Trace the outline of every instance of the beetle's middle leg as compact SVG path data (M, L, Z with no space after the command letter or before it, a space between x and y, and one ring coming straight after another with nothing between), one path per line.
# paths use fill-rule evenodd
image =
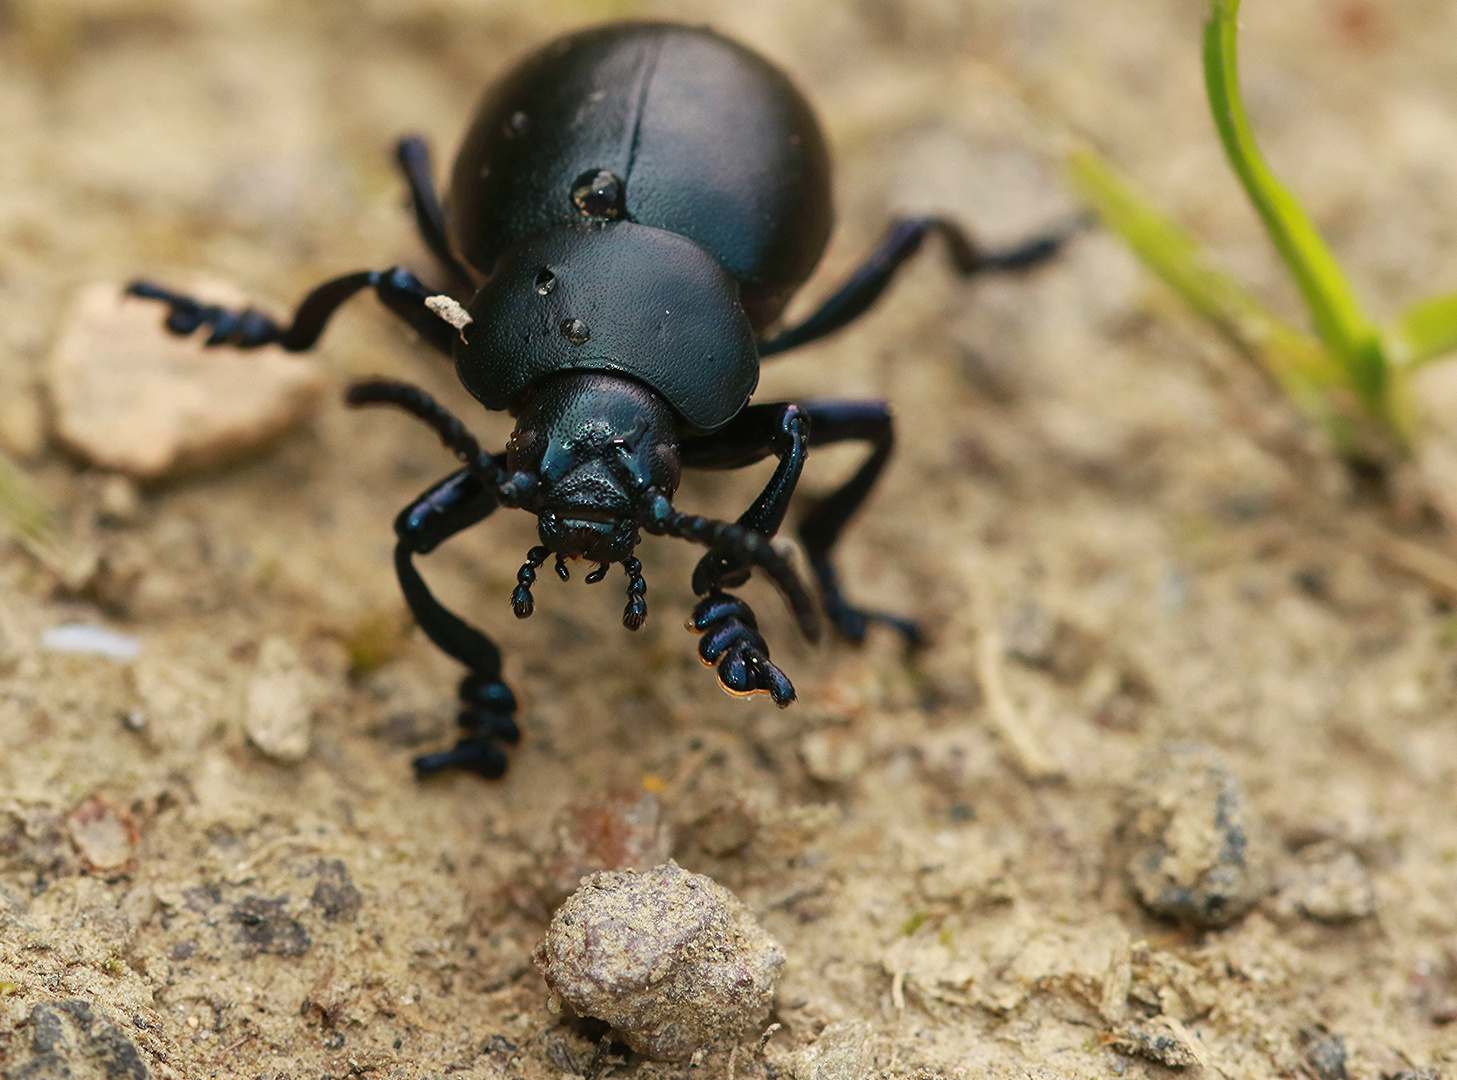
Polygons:
M703 635L698 650L704 663L716 666L721 685L732 694L767 692L778 706L785 707L796 698L792 684L772 661L752 610L743 600L722 590L745 583L750 571L746 562L712 550L699 561L693 576L693 590L702 598L689 621L690 628ZM773 454L779 456L778 466L758 498L737 520L739 526L772 537L781 524L805 462L809 428L803 411L793 403L749 406L720 431L684 440L681 463L687 468L722 469L745 467Z
M516 744L520 737L514 714L518 706L514 694L501 679L501 656L498 648L487 636L438 603L412 562L413 556L431 553L441 542L484 519L500 505L495 494L467 469L459 470L429 489L401 512L394 525L398 540L395 552L396 569L407 604L420 627L434 644L469 670L459 687L461 706L457 721L464 732L453 749L415 758L416 775L424 776L450 768L464 768L491 779L503 775L507 759L496 743Z
M810 421L811 445L816 446L857 439L871 443L872 453L842 486L816 502L800 522L799 535L819 583L826 615L842 635L853 642L862 641L869 621L881 622L897 629L911 645L921 644L922 636L915 622L886 613L861 609L849 603L841 591L838 574L830 558L831 550L851 517L862 504L887 463L894 445L893 420L887 403L876 401L818 401L802 405Z

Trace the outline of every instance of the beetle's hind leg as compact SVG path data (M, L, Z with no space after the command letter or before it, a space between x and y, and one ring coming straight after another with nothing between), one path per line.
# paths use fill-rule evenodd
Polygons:
M428 146L419 135L406 135L397 143L396 156L409 187L418 230L424 243L457 285L472 291L472 277L451 249L443 212L435 185Z
M396 569L407 604L420 627L435 645L469 669L458 688L460 707L458 721L463 733L452 749L415 758L414 769L421 778L449 768L465 769L493 779L503 775L508 760L497 743L515 744L521 736L514 715L518 708L514 694L501 679L501 655L494 642L438 602L413 565L413 556L429 553L443 541L484 519L499 506L495 494L467 470L459 470L424 493L399 515L394 525L398 538L395 554Z
M855 643L863 640L868 624L876 621L895 628L913 646L923 643L920 629L913 621L887 613L859 608L848 602L841 591L838 573L831 559L831 551L850 518L861 505L888 462L894 443L893 420L886 402L819 401L802 405L810 421L810 446L817 446L849 440L869 441L873 451L856 472L836 490L817 501L801 520L799 535L819 584L825 613L840 634Z

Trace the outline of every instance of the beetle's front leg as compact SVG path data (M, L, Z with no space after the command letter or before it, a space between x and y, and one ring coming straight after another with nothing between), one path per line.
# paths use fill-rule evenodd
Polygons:
M467 667L468 672L459 685L460 709L457 720L464 733L451 750L420 756L413 761L417 775L425 776L450 768L462 768L492 779L503 775L507 759L496 743L516 744L520 736L514 715L518 706L514 695L501 679L501 655L494 642L439 603L413 565L413 556L426 554L453 535L481 521L498 507L498 499L479 479L464 468L435 485L402 511L394 524L398 539L394 560L404 596L419 626L437 647Z
M701 635L699 658L716 669L721 686L737 696L765 691L780 708L796 699L790 679L770 660L768 646L760 634L754 614L744 601L721 588L745 583L750 573L746 562L712 550L697 564L692 581L694 592L702 598L687 625ZM805 460L808 437L808 420L796 404L750 406L721 431L684 441L683 464L691 468L722 469L744 467L775 453L779 459L778 467L757 499L736 521L740 526L771 537L782 523Z
M805 462L810 428L804 412L795 404L771 404L748 407L722 429L709 435L686 439L681 451L684 468L733 469L753 464L774 453L779 459L777 468L756 501L736 520L738 525L772 538L782 523ZM692 582L695 593L701 596L722 585L737 586L748 580L748 567L744 561L710 550L696 566Z
M302 300L289 324L283 326L266 314L251 307L238 310L207 303L144 279L133 282L126 287L127 295L163 302L169 308L164 325L173 335L189 336L201 329L209 330L204 344L211 347L226 346L247 349L276 344L290 352L306 351L315 345L333 314L349 299L365 289L372 289L387 308L417 331L425 341L447 356L452 356L456 330L433 311L425 301L437 292L424 285L409 271L396 266L387 270L360 271L323 282Z

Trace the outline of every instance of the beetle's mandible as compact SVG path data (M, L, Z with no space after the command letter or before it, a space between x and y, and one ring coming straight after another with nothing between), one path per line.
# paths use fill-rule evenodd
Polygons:
M1062 227L1005 251L985 252L948 219L923 216L895 221L877 250L807 320L781 328L778 317L825 251L832 220L829 162L823 137L808 103L781 71L747 48L707 29L638 21L600 26L558 39L526 59L488 91L460 148L444 205L438 200L423 140L406 136L397 146L420 231L449 285L429 288L405 268L354 272L319 285L285 325L258 311L222 309L143 280L127 291L168 305L167 330L183 336L206 328L208 346L311 348L341 304L366 288L455 364L462 382L487 409L509 411L517 425L503 453L484 452L462 423L416 386L377 379L350 387L348 404L399 406L433 427L462 465L407 506L396 520L395 565L406 602L428 638L468 669L459 689L463 735L453 749L416 759L419 775L459 767L497 778L507 765L500 745L518 741L515 695L502 680L500 652L489 638L438 603L413 561L505 505L537 514L540 544L529 551L510 601L518 617L531 615L536 572L550 559L565 580L567 558L597 563L585 580L599 582L614 562L627 571L625 627L636 630L646 617L646 586L635 550L642 532L680 537L709 548L692 575L700 656L731 694L766 693L781 707L795 699L794 687L774 663L748 604L730 592L759 567L781 588L807 638L817 639L821 609L839 635L858 642L872 621L887 624L914 644L918 629L904 618L860 609L845 599L831 557L833 544L886 465L894 437L885 402L826 400L749 405L763 358L821 338L865 313L929 232L941 233L959 274L1023 270L1048 260L1077 226ZM804 515L798 534L818 582L819 605L770 541L781 525L810 447L847 440L869 443L870 454L853 476ZM681 513L671 503L683 468L732 470L772 456L778 465L759 498L732 523Z

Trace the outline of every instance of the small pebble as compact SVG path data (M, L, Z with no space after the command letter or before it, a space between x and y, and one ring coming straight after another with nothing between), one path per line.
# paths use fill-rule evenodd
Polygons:
M311 712L309 675L296 649L281 638L269 637L261 644L257 668L248 685L246 695L245 728L248 738L268 757L284 762L298 762L309 753Z
M1205 929L1228 925L1247 913L1269 890L1269 849L1264 830L1252 816L1241 782L1214 751L1199 746L1179 746L1159 753L1139 775L1120 831L1125 853L1123 864L1135 895L1151 913Z
M871 1030L867 1021L857 1019L834 1023L827 1026L816 1041L795 1055L790 1065L792 1080L868 1080L874 1063L870 1048Z
M121 662L131 662L140 655L140 644L136 639L99 626L88 624L61 624L47 629L42 633L41 644L46 651L54 653L98 656Z
M1274 914L1287 918L1299 916L1330 925L1344 925L1375 915L1375 891L1365 867L1354 853L1333 841L1323 841L1302 849L1296 857L1296 866L1283 876L1280 892L1273 902Z
M18 459L28 461L36 458L45 450L46 436L45 411L38 394L29 388L6 386L0 392L0 449Z
M125 476L118 474L112 474L106 478L101 487L99 502L100 516L105 523L121 525L129 524L135 521L140 511L140 498L135 484Z
M1099 649L1099 643L1092 635L1034 602L1029 601L1016 609L1003 620L1002 633L1007 654L1022 663L1043 669L1060 679L1074 681L1081 679L1091 668Z
M1311 1040L1306 1048L1305 1057L1306 1063L1317 1080L1348 1080L1347 1052L1342 1039L1339 1035L1320 1032L1302 1032Z
M741 901L709 878L689 873L671 862L643 873L605 872L592 875L557 911L534 957L553 995L553 1006L610 1024L616 1038L650 1059L681 1062L714 1041L739 1038L765 1020L771 1004L775 982L785 962L784 950L757 925Z
M99 282L83 286L70 307L49 358L46 377L57 439L75 454L98 466L142 481L213 466L260 449L311 416L322 397L325 382L317 363L270 348L257 350L203 349L200 334L184 340L164 330L165 305L126 297L117 283ZM197 290L231 304L239 300L234 290L214 286Z
M1157 1016L1144 1020L1133 1021L1120 1028L1110 1041L1110 1045L1125 1052L1171 1068L1186 1068L1204 1064L1204 1055L1197 1039L1178 1021L1166 1016Z
M139 835L136 827L128 815L119 812L101 797L93 795L80 804L66 819L70 838L82 860L92 869L99 871L115 870L126 866L132 859Z

